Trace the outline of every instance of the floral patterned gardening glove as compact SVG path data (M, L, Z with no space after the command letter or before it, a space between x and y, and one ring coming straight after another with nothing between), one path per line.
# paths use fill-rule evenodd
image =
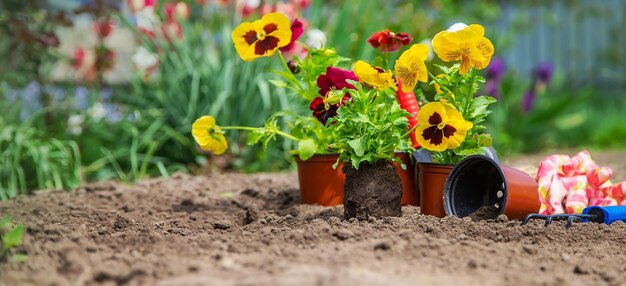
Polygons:
M612 170L608 167L600 167L592 160L589 152L585 150L572 157L565 155L552 155L540 162L536 179L539 185L539 196L541 204L540 213L546 215L568 213L581 213L586 206L599 206L626 205L626 182L613 184L609 181L612 176Z

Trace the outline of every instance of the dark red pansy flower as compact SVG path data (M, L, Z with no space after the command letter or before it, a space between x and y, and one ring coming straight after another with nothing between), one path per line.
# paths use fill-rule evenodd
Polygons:
M295 42L300 38L304 31L303 24L300 20L296 18L292 23L291 26L291 30L292 34L290 43L287 46L280 48L281 53L282 52L288 52L292 50L295 46Z
M404 45L408 45L412 41L412 37L408 34L403 32L397 33L392 32L387 29L385 30L376 32L366 41L370 44L375 48L380 48L381 51L385 53L392 52L400 49Z
M329 66L326 70L326 73L319 76L317 80L317 84L319 88L319 94L324 97L331 89L340 90L344 88L355 89L354 86L346 82L347 79L358 81L358 79L354 73L354 72L333 67Z
M317 97L311 102L309 107L313 111L312 114L315 117L325 126L329 118L333 117L337 115L337 110L348 101L352 98L347 94L345 94L340 103L332 104L328 104L325 102L323 97Z

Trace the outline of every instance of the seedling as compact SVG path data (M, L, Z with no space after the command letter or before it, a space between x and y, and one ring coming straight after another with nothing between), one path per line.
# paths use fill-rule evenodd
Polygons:
M0 221L0 238L2 242L2 247L0 250L0 261L6 261L8 260L17 262L26 261L27 256L23 254L15 254L11 255L11 249L12 249L22 244L22 238L24 230L24 226L20 223L13 227L11 216L4 216Z

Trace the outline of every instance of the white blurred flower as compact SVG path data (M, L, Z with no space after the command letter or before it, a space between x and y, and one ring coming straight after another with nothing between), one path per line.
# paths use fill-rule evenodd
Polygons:
M454 32L465 29L465 28L469 26L463 23L459 22L450 26L447 30L449 32Z
M318 29L310 29L306 34L306 39L307 37L306 44L310 47L316 49L318 49L324 46L326 42L326 37L324 32Z
M154 79L157 74L159 61L159 57L157 54L150 51L143 46L139 46L136 51L133 55L131 59L137 70L141 76L145 81Z
M106 115L107 111L103 104L99 102L97 102L87 111L88 115L96 121L99 121L103 119Z
M426 60L429 61L431 61L432 60L434 56L432 46L432 39L428 38L423 40L418 44L424 44L428 46L429 50L428 55Z
M71 115L68 119L68 130L71 134L76 135L80 135L82 132L82 125L84 122L84 116L82 115Z
M150 51L143 46L139 46L135 52L132 57L132 61L136 66L140 70L146 70L151 68L157 65L159 61L159 58L157 54Z
M144 29L148 31L154 31L159 25L159 20L156 14L153 6L147 6L137 12L135 16L136 16L137 26L140 29Z
M261 0L245 0L244 3L244 5L250 8L251 8L255 9L259 7L261 3Z

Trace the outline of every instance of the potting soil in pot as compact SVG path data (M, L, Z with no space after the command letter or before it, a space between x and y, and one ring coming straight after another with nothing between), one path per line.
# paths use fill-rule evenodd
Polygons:
M387 162L379 162L373 165L363 162L358 170L350 167L344 167L346 178L344 186L344 216L347 220L351 218L364 219L371 217L401 216L401 210L402 184L399 176L391 163Z

